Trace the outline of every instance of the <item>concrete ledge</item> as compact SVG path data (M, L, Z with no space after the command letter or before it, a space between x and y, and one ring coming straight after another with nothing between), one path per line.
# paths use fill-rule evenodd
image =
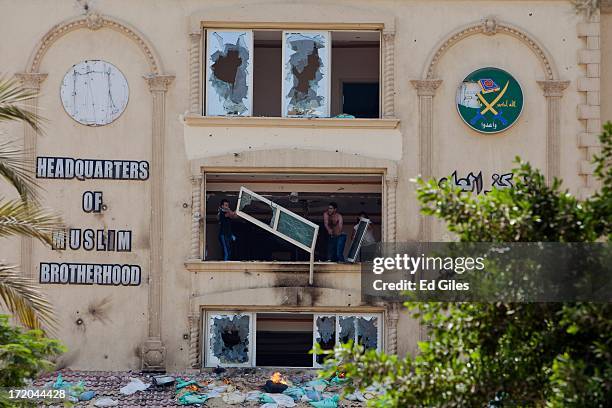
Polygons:
M237 272L241 273L248 272L282 272L309 273L309 262L267 262L245 261L207 261L189 260L185 262L185 268L190 272ZM361 271L361 263L349 263L315 262L314 269L315 273L344 273L359 274Z
M315 118L257 117L203 116L188 114L184 116L184 121L187 126L218 127L265 127L288 128L340 128L344 129L348 128L367 129L396 129L399 125L399 119L392 118L374 119L354 118L356 119L340 118Z

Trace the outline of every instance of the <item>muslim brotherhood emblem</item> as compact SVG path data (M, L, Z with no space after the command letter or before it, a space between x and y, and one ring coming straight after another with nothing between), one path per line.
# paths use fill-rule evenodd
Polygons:
M519 83L506 71L496 68L484 68L476 71L467 76L459 87L457 93L457 109L464 122L473 129L479 132L489 134L501 132L512 126L520 116L523 108L523 94Z

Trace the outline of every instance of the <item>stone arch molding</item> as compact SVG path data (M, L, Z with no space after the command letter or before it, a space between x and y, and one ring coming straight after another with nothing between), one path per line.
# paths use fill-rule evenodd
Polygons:
M175 77L164 73L160 57L151 43L134 27L117 19L94 12L66 20L52 27L37 44L28 60L25 72L15 74L25 88L38 92L47 75L39 72L42 60L49 49L61 38L68 33L80 29L98 30L102 28L113 29L136 43L146 58L149 69L143 76L147 83L152 97L151 160L153 164L150 177L151 189L150 260L148 294L148 321L147 336L140 348L141 352L142 369L152 371L163 370L165 366L166 350L161 337L162 268L164 251L162 238L164 219L163 210L165 122L165 100L168 87ZM24 147L27 152L30 171L34 172L37 133L28 126L24 124ZM21 263L24 273L32 277L35 269L32 258L32 239L23 237L21 243ZM38 98L34 97L30 102L30 108L35 112L38 108Z
M434 160L433 155L435 144L435 139L433 130L435 113L433 99L437 90L443 81L437 75L437 65L448 50L461 41L474 35L481 34L488 36L502 34L511 36L525 44L537 57L543 69L544 79L536 82L542 89L546 99L547 109L546 160L546 174L548 181L560 176L560 150L561 138L560 115L561 99L563 92L569 85L569 81L559 80L558 71L553 59L546 49L532 36L525 31L508 23L498 20L493 16L489 16L476 23L472 23L457 29L448 35L435 47L433 52L428 59L420 79L410 81L416 89L419 100L419 170L421 175L426 178L435 177L433 166ZM420 216L419 236L421 240L432 240L432 227L430 219Z
M524 30L490 16L476 23L472 23L455 30L444 38L435 48L433 54L429 57L422 76L423 80L432 80L436 79L437 74L436 70L439 62L448 50L461 41L474 35L481 34L489 36L493 36L497 34L503 34L511 36L519 40L531 49L541 63L547 81L558 79L557 69L552 58L546 49L534 38Z
M30 56L26 68L26 72L31 73L35 73L39 71L40 66L42 59L46 53L57 40L70 32L80 29L84 29L97 30L102 28L106 28L114 30L122 34L136 43L143 53L148 63L152 75L159 75L163 72L161 60L151 43L134 27L113 17L103 15L96 13L91 13L66 20L52 27L41 39Z

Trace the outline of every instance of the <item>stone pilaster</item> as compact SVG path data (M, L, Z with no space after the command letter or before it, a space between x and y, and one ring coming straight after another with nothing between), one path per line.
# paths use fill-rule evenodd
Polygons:
M401 305L400 303L391 303L388 308L387 322L388 334L387 341L387 345L386 349L388 354L397 354L397 340L398 342L397 328L399 317L399 312Z
M561 177L560 170L560 162L561 158L560 149L561 140L560 131L560 101L564 90L569 86L569 81L550 80L552 81L538 81L538 83L543 90L547 103L547 126L546 149L546 176L549 183L555 178Z
M190 367L195 368L200 368L200 354L199 350L200 336L199 337L200 329L200 317L198 313L193 313L189 315L189 356Z
M150 173L151 191L150 259L149 277L148 336L142 348L142 370L156 371L165 369L165 359L166 351L161 338L161 314L163 258L163 219L164 169L165 125L165 99L167 90L174 77L169 75L150 75L145 77L152 95L152 156Z
M424 80L413 80L411 82L416 89L419 100L419 171L422 178L427 179L434 177L433 170L433 127L434 121L433 114L434 110L433 103L433 99L437 90L441 84L443 80L435 79L428 79ZM422 241L427 241L432 239L432 227L430 217L424 217L420 215L419 238Z
M48 74L38 73L19 73L15 76L20 82L22 87L37 95L26 102L27 108L34 113L38 112L38 94L42 83L46 78ZM23 124L24 134L23 143L25 165L32 176L35 174L36 147L37 141L37 132L30 126L26 123ZM34 268L32 260L33 246L33 240L31 237L21 236L21 243L20 266L23 275L34 279Z
M384 242L396 242L396 202L398 178L397 176L386 176L385 179L386 205L386 214L385 237Z
M383 98L383 118L395 118L395 31L389 31L387 32L383 32L383 47L384 55L383 78L383 89L384 93Z
M577 36L582 39L584 48L579 51L578 62L584 70L584 77L579 78L577 84L577 90L584 95L583 103L578 106L577 115L583 126L583 130L578 136L578 145L581 149L583 158L578 164L578 171L583 181L583 186L579 192L579 198L585 198L593 194L598 187L594 175L594 167L591 162L593 155L597 153L600 148L598 136L601 132L601 110L600 106L601 78L601 59L600 12L596 12L585 16L585 20L577 25ZM602 2L601 7L603 13L605 2Z
M201 247L200 236L202 215L201 212L201 199L202 175L201 175L191 177L192 191L192 207L191 205L192 213L191 238L191 245L190 260L203 260L203 254L201 251Z
M190 79L189 84L190 106L189 110L191 114L202 115L203 111L202 105L201 65L202 57L201 59L202 39L202 30L197 31L189 34L190 42L190 56L189 61Z

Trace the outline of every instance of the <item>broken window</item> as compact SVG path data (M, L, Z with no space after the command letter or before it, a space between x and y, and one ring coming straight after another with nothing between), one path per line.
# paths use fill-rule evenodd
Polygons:
M263 312L259 313L214 311L205 313L207 317L204 321L205 338L204 347L206 367L226 366L230 367L271 366L302 367L318 367L325 362L326 355L310 355L309 351L317 342L322 350L331 350L338 344L353 341L363 345L367 349L381 349L382 332L379 324L380 314L316 314L296 312Z
M253 32L249 30L243 31L207 30L206 87L206 115L228 115L250 116L252 112L252 95L253 71L252 66L253 44Z
M210 313L208 316L208 332L206 344L207 356L206 360L207 366L215 366L219 365L228 366L250 366L252 363L252 318L251 314L229 313Z
M326 31L310 31L292 32L284 31L283 36L283 82L282 93L283 97L282 112L283 116L296 117L304 116L311 117L330 117L330 55L331 51L330 32Z
M320 348L323 350L331 350L335 347L336 341L336 315L331 315L327 316L323 315L317 315L315 322L315 330L314 341L319 344ZM323 364L326 358L326 355L315 355L315 364Z
M319 226L302 217L247 189L241 186L238 202L237 215L267 230L301 248L308 252L312 252L316 243L316 239ZM256 218L258 210L268 215L261 220Z
M324 261L328 259L328 234L324 227L324 215L330 201L336 202L344 220L344 231L348 237L345 249L346 259L353 259L356 252L358 261L357 242L361 234L357 234L363 212L371 220L370 235L376 243L382 234L382 177L378 174L312 174L278 173L274 174L252 173L233 174L229 173L206 173L206 213L205 236L206 260L223 260L222 248L218 238L219 231L218 208L223 199L229 200L231 209L239 208L243 216L231 220L231 228L236 240L231 243L232 261L263 261L308 262L311 254L295 245L293 241L309 247L315 238L313 225L299 222L278 207L289 211L319 226L314 252L315 261ZM254 191L266 202L244 191L241 196L240 190L242 186ZM279 211L277 233L270 233L276 219L276 211ZM246 220L247 215L260 222ZM291 242L283 237L292 238Z
M314 341L320 345L323 350L331 350L338 344L345 344L351 341L363 345L366 350L371 349L381 350L380 341L382 335L378 315L355 314L357 315L315 315L315 328ZM318 368L324 361L326 356L322 355L314 355L313 365Z

